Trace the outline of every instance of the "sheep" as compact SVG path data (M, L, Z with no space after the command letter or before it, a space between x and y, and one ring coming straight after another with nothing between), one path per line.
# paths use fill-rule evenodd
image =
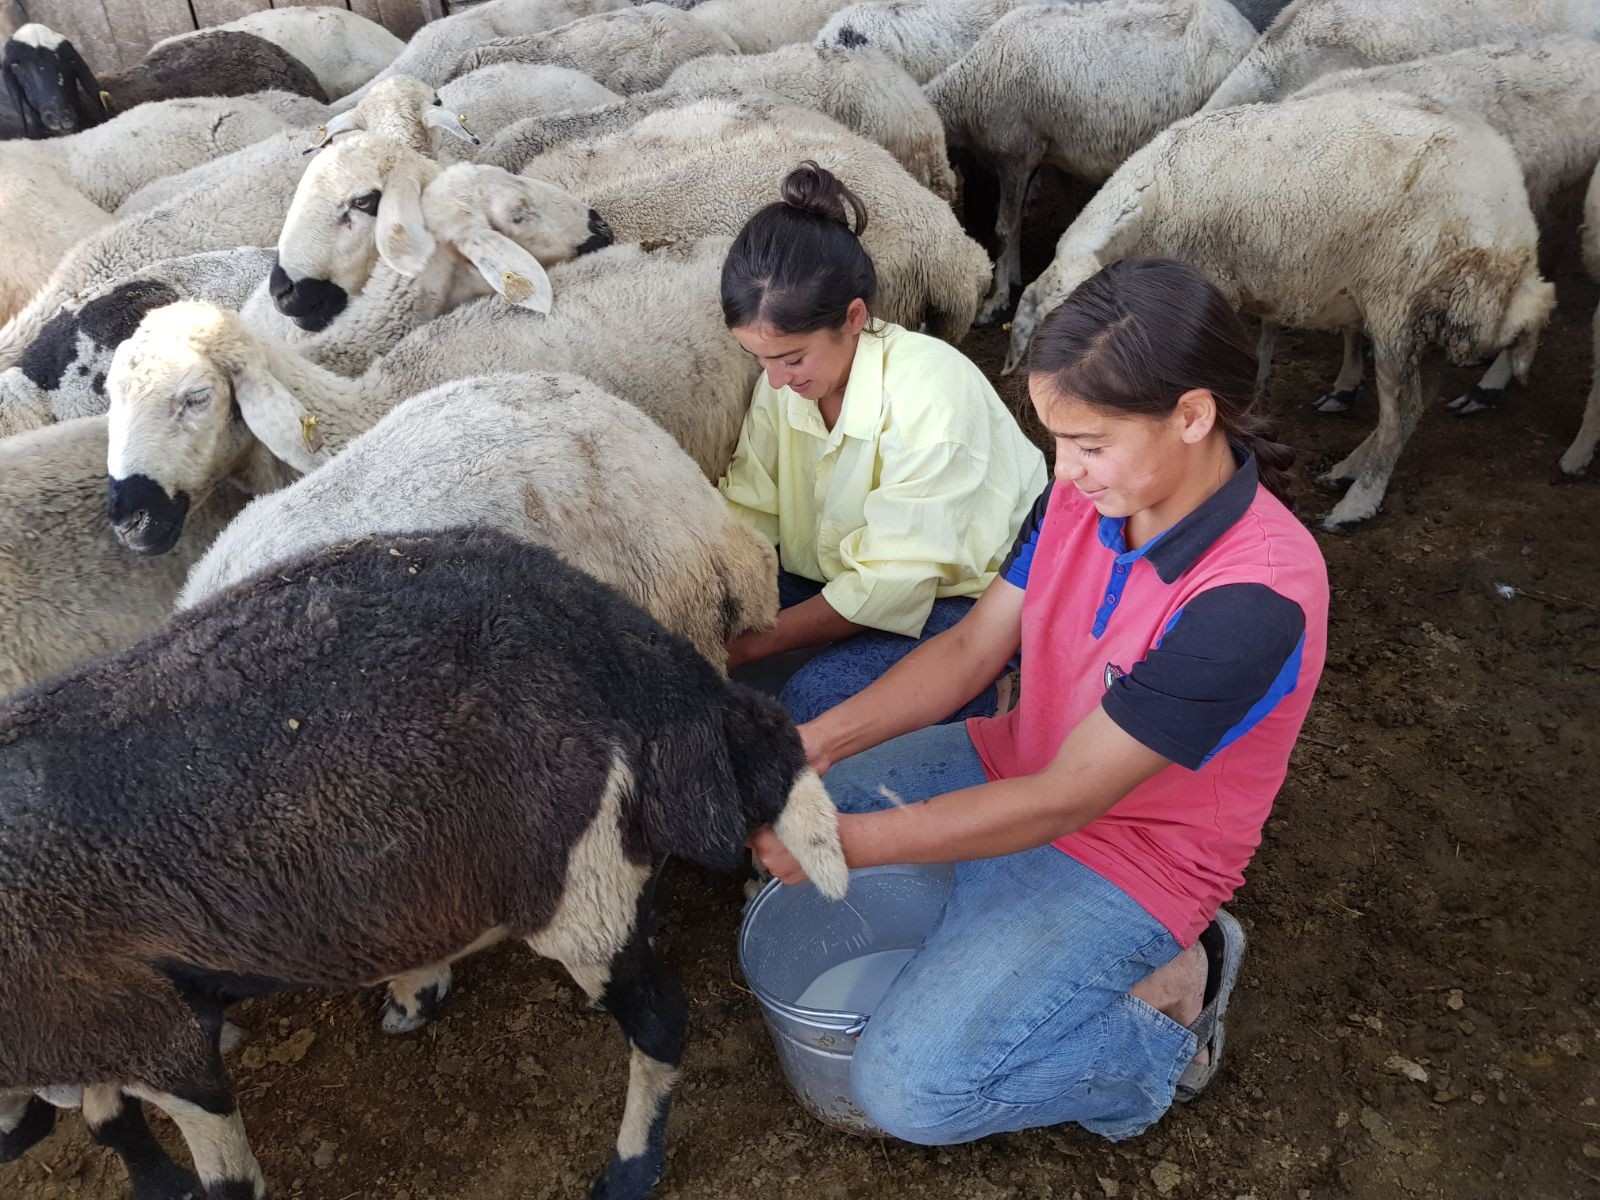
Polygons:
M950 142L999 172L998 252L992 289L978 320L995 321L1010 304L1013 285L1019 282L1023 207L1029 186L1042 162L1089 181L1103 181L1134 151L1174 121L1194 113L1256 40L1254 28L1228 0L1134 0L1125 4L1089 4L1046 9L1021 8L999 19L960 60L925 86L926 95L942 119Z
M546 63L582 71L609 89L625 95L659 88L679 65L707 54L738 54L738 46L728 35L692 14L655 2L586 17L549 31L520 37L495 39L465 53L456 64L455 75L506 62Z
M0 67L9 100L21 119L24 138L37 139L74 133L103 121L107 115L102 101L100 84L76 48L61 34L38 22L24 24L6 41Z
M1294 93L1298 99L1343 91L1403 92L1445 107L1466 109L1483 118L1509 141L1518 158L1535 215L1548 212L1558 190L1589 177L1600 158L1600 128L1593 116L1600 108L1600 44L1586 38L1560 37L1517 43L1492 43L1401 64L1333 73ZM1357 326L1346 329L1344 361L1335 387L1314 405L1322 412L1345 412L1352 406L1365 371ZM1449 405L1464 415L1500 406L1512 373L1508 356L1502 352L1481 381Z
M1269 28L1208 101L1202 111L1276 99L1294 93L1321 76L1344 69L1392 64L1477 44L1561 34L1600 38L1600 4L1587 0L1421 0L1401 4L1388 0L1298 0Z
M752 123L738 104L708 101L652 115L607 138L569 143L530 161L521 173L562 186L602 212L620 240L686 239L737 233L749 216L775 197L775 182L800 161L814 158L862 197L871 216L862 241L874 258L880 286L878 315L914 328L923 323L938 336L956 342L968 331L990 276L988 257L962 230L949 206L913 180L888 152L808 109L774 109L769 120Z
M948 203L956 198L956 181L946 152L945 131L936 112L905 72L879 54L849 54L794 44L763 55L707 56L693 60L673 71L663 89L710 96L723 86L772 94L798 105L814 108L888 150L915 179Z
M428 23L416 32L397 58L363 87L334 103L337 108L347 108L363 98L372 87L395 76L408 76L438 88L450 80L461 55L495 38L533 35L550 30L586 16L630 8L632 0L489 0L465 10Z
M458 186L435 203L431 221L424 211L424 193L443 172L438 164L418 151L377 134L356 132L319 154L301 179L283 225L268 286L278 310L306 331L322 330L366 284L379 260L402 275L419 276L435 258L439 236L450 236L476 211L478 199ZM504 218L540 262L548 265L610 245L614 237L599 213L556 186L533 179L504 178L502 190L513 194L506 198ZM485 236L462 244L466 255L485 264L511 243L503 234L493 235L479 222ZM489 181L505 173L485 167L452 177L459 180ZM525 253L514 263L508 260L498 268L525 276Z
M327 5L312 7L284 7L256 12L194 33L176 35L156 42L152 52L206 35L215 29L252 35L278 46L311 69L327 98L334 101L361 87L390 64L404 51L406 44L380 24L339 7Z
M393 528L417 532L467 525L497 528L523 541L550 546L567 561L615 588L690 643L715 666L723 667L727 640L743 630L768 628L776 620L776 560L771 544L733 517L714 488L675 442L642 412L576 376L492 375L457 381L406 400L327 463L285 489L256 498L192 570L177 605L190 608L263 567L319 546ZM616 488L613 464L627 463L629 487Z
M1554 301L1553 287L1537 273L1537 230L1514 154L1506 140L1476 117L1397 94L1336 93L1313 99L1227 109L1178 122L1128 159L1061 237L1053 263L1024 292L1013 326L1006 372L1018 365L1038 323L1081 282L1107 263L1131 256L1160 255L1181 259L1205 273L1242 309L1286 326L1329 329L1364 321L1376 345L1380 414L1377 428L1356 450L1322 476L1321 483L1350 489L1321 524L1328 531L1344 530L1377 513L1396 460L1425 406L1419 362L1429 344L1440 345L1455 361L1472 361L1510 346L1514 371L1523 372ZM1291 173L1277 169L1284 158L1296 165Z
M80 1087L91 1135L121 1153L137 1194L264 1198L267 1190L222 1066L218 1040L226 1006L247 996L298 987L351 990L514 937L557 962L619 1021L629 1045L629 1091L612 1158L590 1194L612 1200L645 1200L663 1171L667 1110L682 1056L688 1006L652 951L656 872L669 855L721 872L737 869L746 837L767 823L827 896L841 898L849 882L833 807L777 701L724 680L690 646L619 595L547 551L492 531L457 530L336 545L265 571L185 614L133 649L86 665L0 706L0 816L8 852L0 859L0 1003L11 1027L0 1047L3 1149L12 1158L50 1131L41 1091ZM173 1116L192 1153L197 1181L166 1157L136 1112L145 1099Z
M957 61L990 26L1017 7L1016 0L869 0L844 7L833 14L817 33L814 44L825 49L880 52L906 70L919 84L926 84Z
M152 49L138 66L124 72L101 77L102 98L109 113L123 112L138 105L171 99L207 97L236 97L272 90L303 96L325 105L329 98L316 77L305 64L274 43L246 33L207 31Z
M105 227L76 246L19 312L0 329L0 370L13 366L49 320L73 299L154 262L220 249L266 244L275 240L306 161L304 133L278 133L246 148L226 166L228 173L191 180L195 187ZM458 128L459 122L435 102L434 90L414 80L396 79L375 90L350 119L394 138L428 146L430 131ZM92 132L96 136L162 106L143 106ZM167 105L243 104L248 102L234 101L173 101ZM240 176L248 176L248 191L242 191Z
M115 349L149 310L182 299L202 299L240 312L251 325L293 344L296 352L340 375L358 374L416 327L461 304L493 291L483 274L503 283L507 270L530 281L522 306L537 308L535 283L542 287L542 268L598 246L594 214L553 187L490 167L460 164L439 172L421 196L422 237L435 247L412 275L401 274L379 259L335 319L313 336L277 312L267 283L277 256L269 249L247 248L196 255L156 264L104 287L81 306L54 317L16 365L0 375L0 436L59 419L106 412L105 376Z
M28 348L17 365L0 374L0 439L50 422L106 412L105 376L115 348L134 330L145 312L183 298L205 299L231 309L243 305L271 270L273 252L263 248L238 248L154 264L132 279L119 279L87 298L81 306L58 313Z
M9 242L13 252L0 267L0 321L10 320L44 285L61 260L81 241L111 226L110 210L137 187L165 173L178 171L249 145L287 127L285 117L253 99L199 99L143 105L93 129L55 140L11 142L0 146L0 227L15 231Z
M699 243L666 247L614 246L552 269L550 281L559 300L545 317L493 298L468 303L413 332L354 380L338 376L251 329L238 315L198 302L181 302L151 311L114 353L108 380L110 435L107 454L108 516L131 550L159 554L179 541L186 508L228 480L257 491L270 491L326 461L405 398L447 382L488 372L555 371L577 373L639 408L671 434L710 479L721 478L732 455L758 369L723 326L716 288L730 239L708 239Z
M809 43L846 0L789 0L776 4L769 0L706 0L691 7L696 19L714 26L734 41L740 53L754 55L764 54L792 44Z
M1571 478L1583 475L1594 458L1596 445L1600 443L1600 307L1597 307L1593 322L1594 381L1586 403L1579 432L1560 460L1560 470ZM1600 283L1600 169L1597 169L1587 190L1584 207L1583 252L1585 266L1591 278Z
M96 654L121 649L157 628L168 617L190 567L244 503L246 495L233 487L220 488L185 514L190 535L172 556L144 561L126 553L107 524L105 513L106 416L73 419L0 440L0 630L0 695L16 691Z

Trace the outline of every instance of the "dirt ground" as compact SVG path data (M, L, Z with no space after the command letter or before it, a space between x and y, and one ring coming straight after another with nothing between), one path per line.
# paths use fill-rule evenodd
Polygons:
M1565 237L1548 251L1562 304L1530 380L1500 412L1462 420L1435 405L1403 456L1382 515L1352 536L1319 535L1334 585L1329 657L1320 693L1248 882L1232 906L1251 936L1222 1075L1197 1105L1174 1111L1144 1138L1114 1146L1064 1127L941 1150L854 1139L817 1125L793 1103L734 957L741 882L670 870L661 949L692 997L691 1045L670 1131L666 1200L933 1198L995 1200L1415 1198L1600 1198L1600 981L1595 881L1600 849L1600 484L1552 486L1556 460L1575 430L1589 378L1588 322L1597 298ZM625 1051L609 1019L582 1010L577 991L554 966L505 948L464 963L444 1018L409 1038L381 1035L376 995L286 997L241 1008L249 1039L232 1061L245 1115L275 1196L311 1200L540 1200L584 1196L615 1135L626 1081ZM1310 411L1338 367L1335 337L1286 335L1270 393L1308 469L1328 466L1364 436L1375 414L1370 394L1345 418ZM67 1115L51 1140L0 1173L0 1198L109 1200L125 1192L125 1174ZM1071 210L1047 188L1030 242L1030 279ZM978 331L964 348L992 373L1003 357L1003 333ZM1303 482L1302 516L1320 515L1331 501ZM1471 373L1449 370L1440 394L1458 395Z

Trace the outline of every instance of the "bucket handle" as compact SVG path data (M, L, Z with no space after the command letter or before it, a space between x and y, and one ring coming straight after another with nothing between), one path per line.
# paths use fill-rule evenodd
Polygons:
M854 1039L859 1039L868 1024L869 1017L861 1017L843 1030L844 1035Z

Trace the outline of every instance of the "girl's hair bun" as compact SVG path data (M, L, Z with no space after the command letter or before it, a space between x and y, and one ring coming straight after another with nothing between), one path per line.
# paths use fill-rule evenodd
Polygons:
M829 171L813 160L807 160L795 168L784 180L781 187L782 202L790 208L844 225L859 237L867 228L868 216L866 206L856 194L844 185Z

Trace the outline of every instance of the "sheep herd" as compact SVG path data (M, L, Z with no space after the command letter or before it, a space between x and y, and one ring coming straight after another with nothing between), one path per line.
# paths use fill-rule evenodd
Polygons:
M829 890L845 883L830 806L781 708L722 680L727 640L776 618L774 549L729 514L715 488L732 454L759 369L725 330L717 285L730 240L799 161L816 160L865 200L882 317L958 342L975 323L1009 322L1009 374L1044 317L1108 262L1157 255L1192 263L1260 324L1263 388L1280 328L1342 331L1345 358L1319 409L1350 408L1373 346L1377 427L1322 479L1345 492L1322 525L1345 530L1377 514L1398 457L1427 404L1421 367L1432 352L1488 369L1456 409L1493 408L1527 372L1556 299L1538 257L1561 214L1553 198L1586 182L1585 265L1600 280L1600 0L1086 0L783 0L488 0L426 25L407 43L342 9L281 8L155 46L142 68L100 77L60 33L29 24L6 45L5 80L26 137L0 142L0 689L0 1007L15 1018L0 1039L0 1162L48 1134L58 1107L79 1107L95 1139L122 1154L140 1197L267 1195L219 1056L225 1005L284 987L389 987L386 1029L415 1029L445 996L453 958L511 936L560 961L624 1026L632 1059L618 1147L593 1196L646 1197L662 1174L666 1111L683 1046L683 1002L650 951L653 868L669 855L731 870L750 830L769 821ZM1022 225L1031 185L1046 164L1098 186L1037 279L1022 278ZM141 1099L167 1110L188 1140L195 1173L167 1159L137 1117ZM962 202L976 171L998 179L992 262ZM1560 469L1583 474L1600 440L1600 382Z

